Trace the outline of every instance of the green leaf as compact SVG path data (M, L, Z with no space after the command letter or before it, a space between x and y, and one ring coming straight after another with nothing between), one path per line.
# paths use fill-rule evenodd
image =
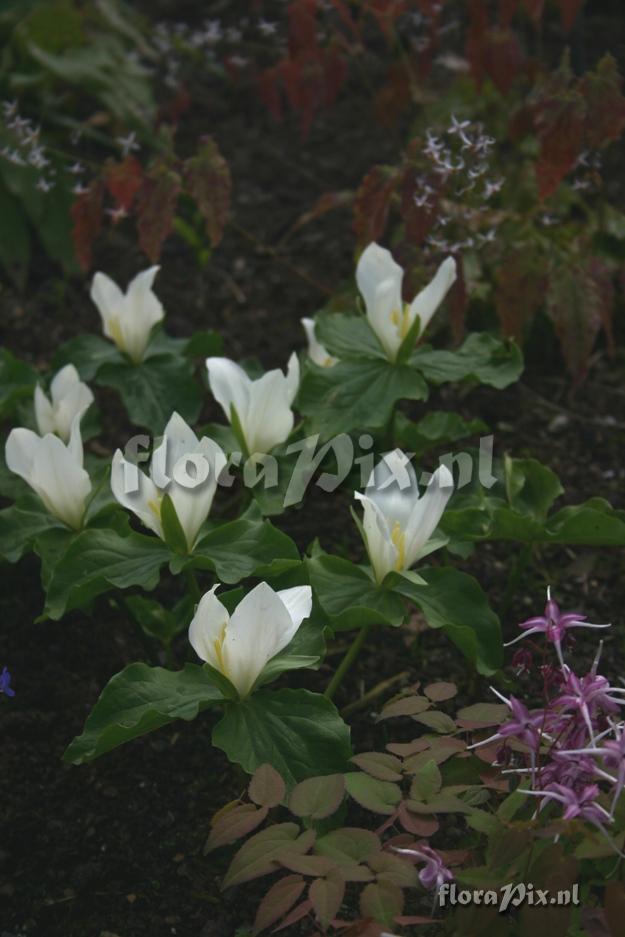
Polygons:
M123 603L133 619L149 637L156 639L164 645L170 644L174 637L185 629L189 624L193 607L193 599L188 596L178 602L173 611L165 608L157 600L139 595L123 596Z
M295 786L290 796L288 806L290 812L296 816L313 820L319 820L327 818L337 811L343 799L345 788L345 779L343 774L334 774L318 777L308 778Z
M360 896L360 910L363 917L372 919L377 923L391 927L396 917L402 914L404 903L404 897L402 889L391 881L383 879L367 885Z
M202 399L200 388L193 377L193 368L185 359L169 357L155 357L138 365L125 362L118 364L105 364L98 370L97 383L117 390L121 396L129 416L134 425L146 428L156 434L162 432L173 411L177 411L189 424L195 422L201 409Z
M368 358L386 361L387 355L365 316L322 312L315 317L315 333L317 338L327 349L331 354L343 360Z
M420 371L427 381L435 384L470 379L501 389L505 388L518 379L523 369L523 360L521 351L511 339L501 340L487 333L473 333L468 336L462 346L454 351L434 350L429 346L420 346L411 356L410 363Z
M578 505L563 508L548 519L545 532L548 542L565 544L603 546L625 546L625 512L614 510L607 500L596 497Z
M25 214L19 200L8 191L0 176L0 214L3 224L3 235L0 239L0 263L19 288L23 289L27 276L31 251L31 238Z
M277 861L283 855L306 853L310 847L310 831L298 837L299 831L297 824L288 822L269 826L249 839L236 854L227 872L222 885L224 889L247 882L264 875L279 868Z
M334 860L341 866L345 865L349 866L363 861L380 852L381 844L379 837L372 831L360 828L342 828L337 830L333 830L323 836L318 838L314 847L314 853L321 856L325 856Z
M140 586L147 591L152 589L158 584L160 567L171 557L169 549L158 538L146 536L132 532L124 537L112 529L86 529L75 538L52 572L48 585L45 612L51 618L58 621L66 611L82 606L110 588L125 589L131 586Z
M533 459L514 459L506 455L504 460L506 493L511 508L518 513L529 516L540 522L544 521L554 501L562 494L564 490L557 476L548 467Z
M9 562L15 563L31 548L37 536L50 529L68 530L63 524L45 510L44 506L37 499L26 496L16 504L0 511L0 555Z
M231 761L239 764L249 773L253 773L261 764L270 763L291 787L308 777L323 774L333 774L344 770L351 753L348 728L331 702L322 696L303 689L282 689L276 691L262 690L239 702L227 704L225 714L213 731L213 744L225 751Z
M184 346L184 353L189 357L205 359L206 357L219 356L223 350L223 340L220 334L213 330L202 330L194 333L186 342Z
M291 670L304 668L317 669L325 655L325 642L323 634L323 627L311 617L303 622L289 645L267 663L259 677L255 686L259 687L273 681L281 674Z
M56 354L53 361L53 369L57 370L68 363L73 363L77 369L82 380L91 381L103 366L108 364L121 365L126 364L126 359L122 356L113 342L97 335L88 334L78 336L63 344Z
M420 569L420 574L428 584L421 586L398 574L392 581L394 590L412 600L422 611L431 627L442 629L480 673L488 675L500 668L502 661L502 640L499 619L490 607L486 596L475 579L455 569L446 567Z
M251 575L262 577L277 575L300 564L301 560L296 546L290 537L275 527L268 521L261 519L259 514L251 513L234 521L223 524L210 531L198 541L187 564L194 568L206 568L214 570L221 581L228 584L234 584Z
M169 494L165 494L162 499L160 509L161 520L162 524L165 543L175 553L181 555L186 556L188 552L188 546L186 536L181 525L171 498Z
M360 627L366 624L385 624L397 626L403 622L405 615L405 604L395 593L377 585L364 570L345 559L327 554L320 554L306 559L313 590L324 612L329 616L334 630L342 630Z
M10 417L21 400L32 397L38 376L36 371L28 365L16 358L6 349L0 349L0 419L4 420Z
M395 809L402 799L401 789L398 784L377 779L363 772L350 772L345 775L345 783L348 794L359 804L366 809L376 813L390 816L395 813Z
M440 792L442 785L442 780L441 773L437 765L435 760L431 758L421 768L414 778L410 790L410 797L415 800L427 802L431 800Z
M108 682L86 721L83 733L72 742L65 753L64 760L76 764L88 762L132 739L152 731L177 719L192 720L204 709L221 701L222 697L200 666L188 664L180 671L169 671L158 667L152 668L142 663L133 663Z
M405 451L412 451L418 456L437 446L454 442L459 439L476 434L487 432L488 426L481 420L477 419L466 421L459 414L440 411L431 411L417 423L413 423L401 412L396 413L394 427L396 444Z
M389 421L395 404L399 399L427 400L428 388L420 373L413 367L406 365L395 365L385 360L373 360L363 358L340 362L332 368L323 368L307 362L298 397L298 406L303 415L307 417L311 432L318 432L325 438L344 433L382 430Z

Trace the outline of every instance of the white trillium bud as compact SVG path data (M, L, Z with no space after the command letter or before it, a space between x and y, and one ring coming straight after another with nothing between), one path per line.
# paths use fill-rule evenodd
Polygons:
M415 470L402 450L397 449L385 455L372 472L364 494L355 491L355 498L362 502L364 511L363 526L366 546L377 583L381 583L390 571L408 570L421 558L436 548L436 544L430 541L453 491L453 475L446 466L439 466L420 497Z
M305 331L308 343L308 357L317 365L323 367L331 367L338 363L339 359L329 353L323 344L317 340L315 332L315 323L313 319L309 318L302 318L300 321Z
M135 363L139 363L143 358L153 326L163 318L164 314L162 305L152 290L152 286L159 267L154 266L137 275L130 283L125 294L119 288L107 275L97 271L92 281L91 298L99 310L102 320L104 335L114 341L120 351L127 353Z
M367 319L383 347L390 361L394 362L402 343L419 315L419 336L423 333L456 278L456 262L450 257L441 263L433 279L414 299L411 304L405 304L402 299L403 270L394 260L390 252L373 241L363 252L358 263L356 273L357 284L365 302Z
M83 448L80 430L80 415L73 419L69 442L65 445L58 436L48 433L42 437L27 428L14 428L8 436L5 449L5 457L8 468L23 479L39 496L50 513L72 528L79 529L82 525L85 508L85 501L91 490L89 475L83 467Z
M178 413L173 413L166 427L161 444L153 452L150 467L150 476L138 471L138 486L128 485L128 464L120 449L114 454L111 473L111 488L117 501L136 515L144 525L155 532L160 538L164 537L161 515L161 503L165 494L169 495L186 539L189 551L194 547L200 529L210 512L220 474L228 460L216 442L206 437L199 439Z
M250 693L267 663L290 643L304 619L310 615L312 604L311 586L301 586L275 592L266 582L262 582L243 598L231 615L215 595L217 584L201 598L189 628L189 641L199 657L227 678L242 698Z
M34 406L37 425L40 436L50 432L57 435L65 442L69 441L72 425L75 417L81 418L94 400L93 393L87 385L81 381L77 370L71 363L57 372L50 384L50 400L38 384L34 390Z
M206 361L211 392L230 422L234 408L243 436L248 455L269 453L275 446L285 441L293 429L294 417L291 408L298 389L300 374L298 357L293 353L288 362L286 375L279 369L271 370L258 379L252 380L238 364L226 358L210 357Z

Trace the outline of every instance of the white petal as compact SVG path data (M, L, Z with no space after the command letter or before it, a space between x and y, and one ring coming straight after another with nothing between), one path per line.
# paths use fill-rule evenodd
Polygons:
M309 318L302 318L300 321L305 331L308 344L308 356L314 363L321 367L331 367L337 363L338 359L328 353L324 345L317 340L315 332L315 323L313 319Z
M34 462L37 457L40 448L41 438L30 429L20 427L12 429L7 439L5 447L5 458L8 469L30 484Z
M384 455L382 459L375 467L367 484L366 493L384 514L391 531L397 521L404 531L414 506L419 497L418 484L414 468L406 456L399 448Z
M217 598L215 593L220 584L217 584L201 598L189 627L188 635L190 643L200 659L208 663L222 673L222 662L216 650L216 644L220 643L230 618L228 611Z
M105 274L101 272L97 272L93 278L90 295L92 300L98 308L103 322L104 330L104 334L108 337L112 337L108 329L108 325L112 317L120 316L119 315L124 302L124 295L114 281Z
M228 676L242 697L248 694L267 662L289 642L292 636L293 624L290 614L285 605L276 593L267 583L262 582L243 598L233 613L227 629L224 644L224 654L228 669Z
M293 636L299 628L303 620L309 617L312 607L312 591L310 586L298 586L292 588L278 591L277 594L287 609L290 615L294 629L291 636L284 646L289 643Z
M290 408L291 403L289 379L278 369L268 372L251 384L250 391L249 409L244 429L246 440L250 455L256 453L268 453L273 448L287 439L294 425L294 417Z
M35 417L39 433L42 435L55 431L55 422L53 406L39 385L37 385L34 394L34 405Z
M402 268L395 262L390 252L373 241L363 252L359 260L356 271L356 279L358 288L364 299L367 310L375 305L378 286L385 281L390 281L393 285L396 294L401 297L401 288L403 276Z
M398 557L398 551L391 539L391 530L383 513L373 500L359 492L353 493L357 500L361 501L364 510L363 525L367 550L377 583L381 583L388 572L395 569Z
M76 417L81 418L92 403L94 398L90 388L82 382L73 385L64 396L57 402L55 416L55 431L65 441L70 437L72 424Z
M401 318L403 306L401 295L395 282L389 279L381 282L376 288L373 301L367 305L367 318L390 360L394 361L402 342L401 330Z
M414 507L406 528L406 543L405 547L406 563L406 568L410 567L418 558L437 526L449 500L453 492L453 475L445 465L439 467L432 477L424 493Z
M179 473L174 466L174 477L167 491L171 498L177 515L186 537L188 548L192 550L200 530L210 512L217 486L217 480L227 461L225 455L217 443L207 437L203 437L193 450L185 453L180 458L180 462L188 477L187 483L183 485L177 480ZM204 477L204 467L207 471L206 479L196 486L192 485L195 479L187 465L190 458L198 458L201 474L195 476L200 479Z
M30 482L50 511L70 527L80 528L84 514L85 500L91 490L91 484L88 474L69 448L56 436L48 433L42 440L33 463Z
M160 493L150 478L124 458L121 450L117 450L113 458L111 472L111 489L115 498L121 505L135 514L145 525L163 539L163 531L160 516ZM134 481L138 477L138 489L134 491Z
M77 370L73 364L68 364L58 371L50 383L50 392L53 403L55 403L71 392L76 385L81 383L79 375Z
M285 381L286 391L286 397L289 405L292 405L299 389L300 377L300 371L299 360L297 354L293 352L290 357L287 364L287 369Z
M448 257L439 267L433 279L416 297L410 305L411 323L418 313L420 321L419 335L423 333L448 291L455 281L457 276L455 259Z
M122 329L124 333L127 351L135 361L141 360L149 339L152 327L164 318L164 312L162 304L152 290L153 281L160 267L154 266L136 275L128 286L122 320Z
M80 428L81 414L77 414L72 421L70 429L70 437L67 446L68 451L71 455L76 464L82 467L84 459L83 452L83 445Z
M251 382L250 378L240 366L229 359L220 357L209 357L206 361L211 392L216 401L220 404L228 421L230 421L232 405L234 405L244 430L247 419Z

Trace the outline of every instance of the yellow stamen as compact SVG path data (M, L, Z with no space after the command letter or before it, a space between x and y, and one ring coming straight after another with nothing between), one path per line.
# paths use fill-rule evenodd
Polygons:
M161 507L162 497L159 496L154 499L148 501L147 504L148 507L159 521L161 520Z
M392 311L390 317L392 322L398 331L399 337L403 340L409 332L411 326L410 313L410 308L408 304L404 304L402 312L396 309Z
M219 638L214 640L214 649L218 664L218 669L224 676L228 676L228 669L226 666L223 654L223 645L226 635L227 623L224 623L220 631Z
M108 328L110 335L114 342L120 350L125 350L125 345L121 325L119 320L116 316L109 319Z
M391 540L398 552L397 559L395 565L395 570L399 571L403 569L405 564L405 534L402 529L399 521L396 521L393 527L391 535Z

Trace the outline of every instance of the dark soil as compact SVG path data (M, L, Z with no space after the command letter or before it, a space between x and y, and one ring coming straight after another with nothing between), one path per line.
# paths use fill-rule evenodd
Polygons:
M14 700L0 699L0 935L11 937L230 937L254 918L253 890L223 896L218 888L228 855L201 856L212 812L241 793L245 782L210 744L211 716L178 725L129 744L87 767L66 767L60 759L108 679L131 661L146 659L146 649L123 616L105 598L97 602L91 617L75 612L60 622L36 622L43 604L36 558L3 569L1 664L10 665L17 695ZM174 335L210 327L224 333L225 354L235 359L255 354L266 367L283 366L293 348L303 346L299 319L322 306L327 293L353 277L353 244L347 213L331 214L284 241L278 260L261 245L275 245L323 191L353 188L373 162L394 159L401 148L402 128L381 132L371 126L369 100L362 87L343 96L331 114L317 122L309 141L301 147L295 126L276 127L250 95L200 86L193 93L233 170L235 223L207 267L199 270L189 250L174 238L166 246L157 288L167 310L167 329ZM625 508L622 448L625 419L624 360L608 363L601 352L585 385L572 397L556 350L551 361L542 356L519 385L502 392L480 389L463 396L442 390L430 404L483 418L494 429L496 454L534 455L560 474L570 504L598 494ZM582 607L593 621L617 620L619 630L606 641L606 670L615 675L622 642L621 610L625 605L623 553L613 550L552 548L543 552L521 582L504 626L509 634L518 620L541 606L548 582L567 605ZM42 257L23 298L6 289L0 295L10 350L45 367L60 343L79 332L99 330L98 315L88 299L86 282L61 283ZM439 633L379 633L371 650L363 653L336 702L342 706L398 671L410 671L406 681L456 678L466 686L464 662ZM316 495L306 509L277 520L303 550L316 535L329 550L337 541L359 551L345 496ZM485 545L462 566L478 578L497 609L501 607L516 548ZM146 263L122 227L99 250L96 266L123 283ZM375 739L369 716L354 719L355 746L368 748ZM305 678L309 687L322 688L329 671ZM103 442L119 444L111 424ZM476 680L474 692L485 697L488 689ZM583 653L592 653L593 642L581 639ZM205 416L222 419L208 403ZM181 660L187 652L184 638L177 649ZM115 400L98 395L102 409Z

